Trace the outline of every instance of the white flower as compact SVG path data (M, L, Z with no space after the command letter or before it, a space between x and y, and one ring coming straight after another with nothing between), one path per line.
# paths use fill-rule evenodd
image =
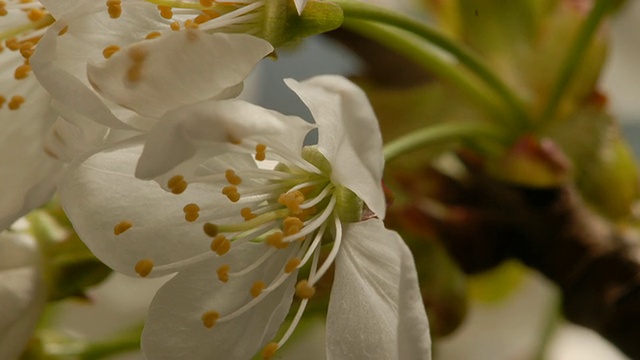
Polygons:
M5 44L0 44L0 175L2 181L3 189L0 195L0 230L5 229L20 216L48 200L53 192L61 164L45 153L44 143L46 135L56 118L49 105L49 95L38 83L31 72L29 61L34 48L45 28L54 21L38 2L23 3L23 1L9 0L0 5L0 40Z
M170 109L204 100L234 97L242 90L242 82L260 60L274 50L268 42L250 35L227 33L251 29L250 25L259 16L254 12L265 5L263 1L236 2L211 2L207 7L204 1L169 2L165 1L107 1L107 3L88 0L70 2L42 0L57 20L42 38L31 61L33 70L41 84L52 94L54 106L62 117L56 123L47 147L60 158L69 161L77 154L105 143L145 132L152 127L160 116Z
M320 135L317 147L303 147L303 139L314 126L297 117L287 116L239 100L207 101L168 111L149 135L143 150L129 141L79 161L61 183L62 203L77 231L96 256L119 272L146 277L178 273L155 295L143 336L143 350L150 359L208 358L249 359L262 347L267 358L290 336L318 282L335 263L335 273L327 320L327 353L330 359L430 359L430 344L427 319L421 299L412 255L397 233L384 229L385 201L381 187L383 165L381 136L374 113L362 91L342 77L320 76L301 83L287 79L287 83L309 107ZM284 337L269 344L288 312L295 291L302 300L294 321ZM361 221L363 205L378 216ZM140 178L155 178L162 186L134 178L134 173ZM320 261L321 245L330 249L324 261ZM307 276L297 273L303 266L311 271ZM273 166L255 166L267 162Z
M0 359L17 359L23 351L32 334L36 324L40 317L46 301L46 293L41 271L41 259L33 238L25 235L3 232L0 235Z

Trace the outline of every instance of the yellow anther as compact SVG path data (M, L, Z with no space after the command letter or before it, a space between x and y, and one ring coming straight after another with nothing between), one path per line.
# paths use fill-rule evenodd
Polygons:
M169 179L167 183L167 187L171 189L172 188L178 184L179 182L184 181L184 177L181 175L175 175Z
M266 287L266 286L265 282L261 281L257 281L255 282L254 282L250 290L250 292L253 298L257 298L262 292Z
M206 328L212 328L216 323L220 316L219 312L214 311L211 311L204 313L201 317L203 324Z
M165 18L166 19L171 19L173 16L173 8L169 6L166 6L160 5L157 7L160 12L161 17Z
M229 278L229 274L230 266L226 264L224 264L218 268L216 272L217 272L218 278L221 282L226 283L228 282Z
M222 190L222 194L227 196L227 197L230 201L235 203L235 202L239 201L240 197L240 195L237 190L237 187L234 185L228 185L230 186L225 186Z
M226 137L227 139L231 144L238 145L242 143L242 139L233 134L229 132L227 132Z
M212 241L210 246L211 250L217 254L217 255L222 256L227 253L230 249L231 245L230 241L223 235L219 233Z
M315 289L314 287L309 285L308 280L302 280L297 283L295 288L296 294L299 298L306 299L308 299L312 297L315 293Z
M192 19L187 19L184 23L184 28L187 29L197 29L199 28L199 24L195 23Z
M301 263L301 259L296 257L289 260L285 266L285 273L291 273L296 270Z
M190 213L185 213L184 217L187 222L192 222L196 221L199 217L199 213L197 212L188 212Z
M27 64L26 64L19 66L15 69L14 76L15 79L18 80L25 78L28 76L31 70L31 66Z
M169 179L167 183L167 187L170 189L173 194L179 194L183 193L186 189L188 185L188 183L183 179L185 178L181 175L176 175Z
M275 354L279 347L278 343L274 342L271 342L264 347L262 352L262 356L264 360L268 360L272 358Z
M65 34L68 30L68 25L67 25L61 29L58 34L58 36L61 36Z
M214 1L212 0L200 0L199 3L204 7L210 7L212 6Z
M265 241L267 245L271 246L277 249L284 249L288 247L289 243L283 241L283 237L284 237L282 232L278 231L268 236L267 237Z
M257 144L256 147L256 152L255 157L256 161L262 161L266 159L266 145L264 144Z
M184 206L183 211L185 215L185 220L189 222L193 222L197 220L199 218L199 214L200 208L197 204L193 203L191 203Z
M195 203L191 203L184 206L183 210L185 213L190 212L198 212L200 211L200 207L196 204Z
M132 221L124 220L114 226L114 235L118 236L119 235L130 229L133 225Z
M110 45L104 48L102 53L104 58L106 59L110 59L109 58L120 50L120 47L117 45Z
M19 50L21 54L25 59L29 59L33 53L34 49L34 44L30 42L26 42L21 45Z
M40 20L45 17L48 13L45 11L41 9L30 9L27 14L27 17L33 22Z
M236 186L241 184L242 180L238 175L236 175L234 170L230 169L229 169L225 171L225 176L229 184L233 185L237 185Z
M0 108L2 108L2 107L6 101L6 98L5 97L0 95Z
M23 103L25 102L25 98L24 97L19 95L14 95L10 100L8 104L8 108L11 110L18 110Z
M214 238L212 237L216 237L218 234L218 226L214 224L208 222L203 225L203 227L204 233L208 236Z
M241 209L241 216L245 219L243 220L248 221L256 217L257 217L257 215L253 213L251 209L247 207Z
M194 23L198 24L202 24L212 19L212 17L207 14L203 13L201 14L200 14L193 19Z
M218 12L212 9L204 9L203 8L202 13L209 15L211 18L215 18L220 16L221 14Z
M300 206L305 200L304 194L301 192L296 190L296 191L281 194L278 199L278 203L287 207L292 214L297 215L302 214L303 210Z
M146 277L150 274L153 269L154 265L153 261L149 259L143 259L139 261L138 261L136 265L135 266L135 272L139 274L142 277Z
M110 18L115 19L120 17L122 10L121 4L121 0L107 0L106 3L108 10L108 11Z
M21 43L16 40L18 39L12 38L5 40L5 44L8 49L14 51L19 50Z
M145 39L149 40L152 39L157 38L161 36L161 33L158 31L153 31L155 32L151 32L146 35Z
M284 219L283 224L283 229L284 233L286 236L296 234L300 232L304 225L304 223L299 218L295 217L288 217Z
M175 31L179 31L180 29L180 23L176 21L175 21L170 24L170 26L171 30Z

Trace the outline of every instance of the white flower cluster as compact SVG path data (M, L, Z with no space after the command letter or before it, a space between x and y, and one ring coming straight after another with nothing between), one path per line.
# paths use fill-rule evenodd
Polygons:
M0 224L5 228L19 216L48 200L57 184L63 207L81 238L98 258L118 272L138 277L152 277L176 274L155 296L142 337L142 350L148 359L249 359L260 351L268 359L290 337L321 280L334 268L327 322L327 354L330 359L430 359L429 331L412 255L400 237L383 226L386 205L381 183L383 169L382 140L375 115L364 93L348 80L337 76L320 76L304 81L284 80L312 112L314 124L236 99L244 80L258 62L274 50L270 44L256 35L267 1L111 0L101 3L92 0L27 2L10 0L0 6L0 35L7 47L0 57L4 79L0 93L0 136L3 140L0 165L5 185L0 202ZM275 338L296 296L297 310L285 334ZM314 128L320 133L317 145L304 146L305 136ZM295 1L300 12L307 1Z

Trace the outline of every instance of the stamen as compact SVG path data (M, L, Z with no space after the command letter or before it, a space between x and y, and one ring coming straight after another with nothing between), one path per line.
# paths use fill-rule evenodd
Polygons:
M184 192L187 188L189 184L183 179L185 178L181 175L175 175L168 180L167 186L173 194L180 194Z
M107 59L108 59L113 55L120 50L120 47L117 45L110 45L104 48L102 53L104 58Z
M289 242L295 241L302 236L306 236L314 231L324 223L332 213L336 203L336 197L332 196L327 206L320 215L316 216L312 221L306 222L302 230L297 234L286 236L282 241Z
M197 204L193 203L191 203L184 206L183 211L185 215L185 220L188 222L192 222L196 221L199 217L199 214L200 208Z
M14 78L17 80L23 79L27 77L31 70L31 66L27 64L23 64L25 65L18 66L15 70L14 74Z
M122 12L121 1L122 0L107 0L106 2L107 8L108 6L108 11L110 18L115 19L119 18Z
M318 204L322 201L323 201L326 196L330 194L331 191L335 188L332 184L328 184L319 194L310 200L300 205L300 208L305 209L311 208L312 207Z
M222 189L221 193L227 196L227 197L230 201L235 203L235 202L239 201L240 197L240 195L236 186L234 185L228 185L230 186L226 186Z
M130 229L133 225L132 221L124 220L114 226L114 235L118 236L119 235Z
M205 313L204 313L201 318L203 325L207 328L213 328L220 317L219 313L215 311L210 311Z
M308 299L312 297L315 293L315 288L311 285L310 285L308 280L301 280L296 284L295 289L296 294L299 298L304 299Z
M291 273L296 270L301 263L301 259L296 257L291 259L290 259L285 266L285 273Z
M219 230L217 225L208 222L203 225L203 227L204 233L208 236L213 238L217 236Z
M212 0L200 0L199 2L203 7L208 8L208 7L212 7L214 1Z
M153 261L149 259L141 259L135 266L135 272L139 274L142 277L146 277L150 274L153 269L154 265Z
M145 37L145 39L148 40L157 38L161 36L161 33L158 31L148 33Z
M225 264L221 266L217 269L217 272L218 278L221 282L226 283L227 283L229 279L229 274L230 266L226 264Z
M246 220L244 221L248 221L257 217L257 215L253 213L251 209L249 207L245 207L241 209L241 216Z
M262 353L263 359L268 360L272 358L275 354L279 347L278 343L272 342L271 342L264 347Z
M68 30L68 25L67 25L61 29L58 34L58 36L61 36L65 34Z
M286 217L283 222L283 226L284 234L288 236L291 235L298 234L304 226L303 221L296 217Z
M11 110L18 110L23 103L25 102L25 98L24 97L19 95L14 95L10 100L8 104L8 108Z
M219 256L223 256L224 255L229 251L231 247L231 243L224 235L220 234L219 234L212 240L210 248L214 252Z
M175 21L170 24L170 26L171 30L175 31L179 31L180 29L180 23L176 21Z
M169 6L158 5L157 8L160 12L161 17L165 18L166 19L172 19L173 15L173 8Z
M283 237L283 233L279 231L268 236L265 241L267 245L271 246L277 249L283 249L287 248L289 244L288 242L284 242L282 241Z
M258 145L257 143L255 150L256 150L255 159L257 161L264 161L266 158L266 145L264 144L259 143Z
M309 282L312 285L316 283L327 271L334 261L339 251L341 245L342 237L342 225L339 219L336 217L334 220L336 233L334 243L332 248L326 259L325 259L317 273L310 277Z
M278 199L278 203L285 206L289 209L291 213L295 215L300 214L303 210L299 207L305 200L304 194L297 190L292 192L288 192L280 195Z
M225 176L229 184L237 186L241 184L242 180L238 175L236 175L235 171L231 169L229 169L225 171Z
M253 298L257 298L262 292L265 289L266 285L264 282L265 281L256 281L252 286L250 292Z
M245 275L254 270L266 261L276 250L274 249L270 249L264 253L257 261L255 261L249 266L245 268L240 271L234 272L229 274L230 277L240 277Z

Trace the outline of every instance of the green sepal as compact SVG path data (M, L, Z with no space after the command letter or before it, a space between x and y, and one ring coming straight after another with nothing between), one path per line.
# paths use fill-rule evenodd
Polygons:
M336 210L340 220L345 223L352 223L361 221L362 217L364 202L352 191L345 187L337 186L335 192L337 202L336 205Z
M297 41L310 36L330 31L340 27L344 19L342 9L334 3L314 0L309 0L306 5L303 12L299 16L293 0L271 0L266 2L265 9L265 16L263 30L263 38L268 41L275 47L280 47Z

